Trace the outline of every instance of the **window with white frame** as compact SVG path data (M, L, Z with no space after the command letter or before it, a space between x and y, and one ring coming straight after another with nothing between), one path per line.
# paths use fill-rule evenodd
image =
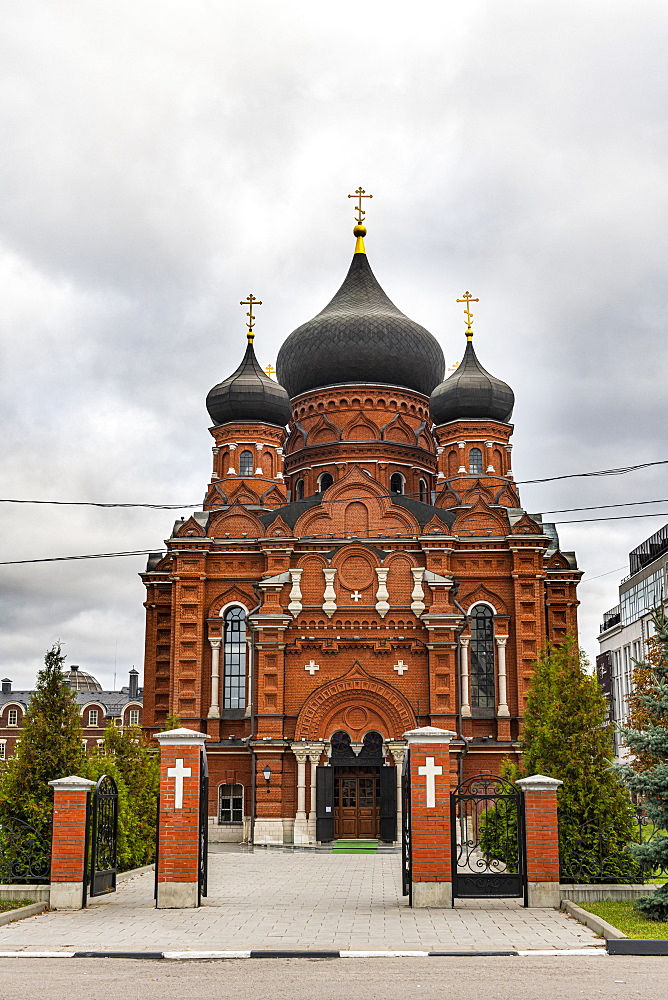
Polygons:
M247 642L246 635L246 609L238 605L228 608L224 616L224 641L223 645L224 655L224 695L223 708L228 709L244 708L246 703L245 695L246 673Z
M469 473L483 473L483 458L481 449L474 447L469 451Z
M139 725L139 709L131 709L129 712L129 726L135 726Z
M14 708L10 708L8 711L8 725L13 727L18 725L18 709Z
M5 760L6 758L6 741L4 740L0 740L0 760Z
M473 607L469 613L471 625L471 707L483 709L493 709L495 704L494 649L494 613L488 605L480 604Z
M91 709L88 713L88 726L92 727L98 725L98 714L99 714L97 709Z
M253 463L253 453L249 450L243 450L240 455L240 476L248 476L253 475L254 468Z
M243 785L236 783L227 783L219 786L219 823L236 823L241 824L243 820Z
M84 749L87 749L88 747L88 742L87 738L83 738L82 741L82 742Z
M405 481L403 475L400 473L394 473L390 478L390 493L403 494L404 492L404 485Z

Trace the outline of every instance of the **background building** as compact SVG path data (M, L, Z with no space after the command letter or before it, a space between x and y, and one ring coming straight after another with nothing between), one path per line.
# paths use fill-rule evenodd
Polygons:
M473 347L471 295L465 294L466 347L462 362L446 381L443 351L433 336L392 304L370 269L360 224L349 274L328 306L289 336L278 354L276 383L263 372L254 355L251 296L247 350L238 370L210 391L206 402L213 424L213 469L202 510L176 523L164 551L151 555L143 578L146 588L145 727L150 733L162 728L170 712L186 726L209 733L210 812L215 838L238 840L250 834L256 843L307 843L342 837L396 839L400 802L396 792L406 747L401 734L417 726L437 726L455 733L461 775L498 771L503 758L516 752L533 665L543 643L576 629L578 571L573 553L560 551L556 529L523 510L511 467L513 391L481 366Z
M668 609L668 525L666 525L629 553L629 574L619 585L619 604L604 614L599 636L600 651L596 661L598 675L608 699L610 722L616 724L625 724L628 714L628 696L632 689L632 674L635 661L643 659L647 651L646 642L654 633L651 613L653 608L662 604ZM624 757L624 748L619 734L615 732L615 754L619 758Z
M70 669L64 672L64 677L75 693L75 698L80 710L84 744L89 749L94 747L103 739L105 728L110 722L118 726L142 725L143 689L139 687L139 673L133 668L129 673L129 684L117 692L103 691L99 681L76 665L72 665ZM4 760L13 754L16 746L20 739L25 716L32 690L12 690L12 680L5 678L0 681L0 760Z

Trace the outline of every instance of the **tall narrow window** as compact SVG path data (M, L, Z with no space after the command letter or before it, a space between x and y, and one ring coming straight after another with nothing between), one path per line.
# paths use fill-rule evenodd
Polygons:
M320 476L319 485L319 489L322 493L329 488L334 483L333 476L329 473L325 472Z
M483 473L483 461L481 448L471 448L469 455L469 473Z
M403 476L399 473L395 473L391 476L390 483L390 492L398 494L403 494L403 490L404 482Z
M246 476L253 475L254 470L253 467L253 453L249 450L243 450L240 455L240 476Z
M304 498L304 479L298 479L295 488L295 500L299 501Z
M229 783L219 786L219 813L218 820L220 824L229 823L234 823L241 824L243 820L243 785L235 783Z
M419 479L419 498L421 502L426 503L428 502L427 491L427 485L425 479Z
M475 606L470 612L471 626L471 708L488 709L495 709L494 654L494 637L493 612L488 606L480 604Z
M224 618L224 701L223 708L228 709L245 708L246 658L247 653L246 642L246 610L238 605L227 609Z

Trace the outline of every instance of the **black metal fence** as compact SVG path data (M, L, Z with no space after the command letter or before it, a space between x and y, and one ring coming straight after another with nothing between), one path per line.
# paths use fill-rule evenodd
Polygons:
M23 820L17 817L12 817L0 824L0 884L48 884L50 880L50 869L51 851L50 836L44 836Z

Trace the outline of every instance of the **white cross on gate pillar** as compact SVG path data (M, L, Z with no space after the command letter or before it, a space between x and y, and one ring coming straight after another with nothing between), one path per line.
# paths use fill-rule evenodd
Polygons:
M313 659L309 663L304 666L305 671L308 671L313 678L315 672L320 669L319 665L315 663Z
M435 761L434 757L426 757L425 765L418 767L418 774L426 778L426 808L435 808L436 804L435 781L435 776L442 776L443 770L440 765L435 765Z
M193 770L189 767L184 767L184 758L177 758L174 766L167 769L167 776L175 779L174 796L174 809L183 809L183 796L184 778L191 776Z
M400 659L397 664L396 663L393 668L401 677L408 669L408 665L404 663L402 659Z
M361 593L357 590L355 590L350 594L351 599L357 603L362 597Z

